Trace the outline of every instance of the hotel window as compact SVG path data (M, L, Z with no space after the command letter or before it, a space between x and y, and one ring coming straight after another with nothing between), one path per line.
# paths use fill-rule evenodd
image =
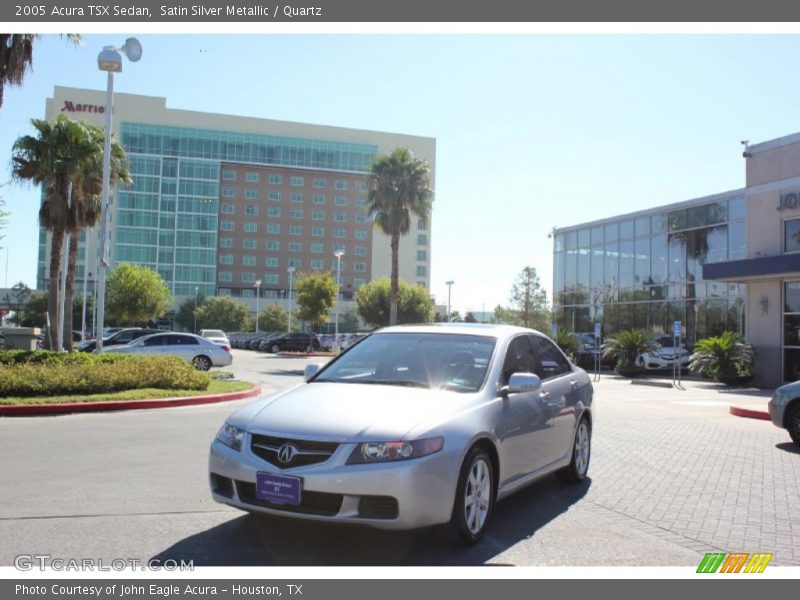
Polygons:
M312 227L312 236L315 237L324 237L325 233L325 231L324 227L318 227L314 226L316 227Z
M354 254L357 256L366 256L366 248L362 246L356 246L354 249Z
M365 279L361 278L354 278L353 281L353 285L356 289L364 285L365 285L366 281Z
M357 191L362 192L366 191L367 189L367 185L366 181L365 181L360 180L355 182L355 187Z
M302 268L302 260L300 259L290 259L288 262L290 267L294 267L296 270Z
M232 282L232 272L228 271L219 271L218 274L219 281L226 282Z
M276 274L272 273L268 273L265 277L265 283L268 284L277 285L279 282L279 276Z
M243 255L242 258L242 262L243 266L256 266L256 257L252 255Z
M289 227L289 235L297 236L301 236L302 234L302 226L296 225L294 225Z
M260 179L259 173L253 172L246 172L246 182L251 183L257 183L261 180Z
M251 272L242 272L241 277L241 281L246 283L250 283L255 281L255 273Z
M325 219L325 212L320 210L316 210L312 212L312 220L319 221L324 221Z
M233 239L231 238L226 238L228 237L222 238L223 237L219 238L219 244L221 248L232 248L233 246Z
M268 179L270 184L277 185L283 184L282 183L282 176L278 174L269 174L269 178Z
M423 231L427 229L426 224L424 220L420 218L419 220L418 218L417 229Z
M227 180L229 181L236 180L236 172L233 170L224 169L226 170L223 170L222 175L223 180Z
M357 272L365 272L366 270L366 263L364 262L358 262L354 263L354 270Z
M425 266L417 266L416 273L417 277L426 277L427 275L427 267Z
M270 191L268 194L268 199L271 201L281 201L281 192L277 191Z
M310 261L310 265L311 269L316 270L320 270L322 269L324 265L324 261L319 259L313 259Z
M334 229L333 234L334 238L342 239L346 238L346 230L341 228L336 228L338 229Z
M368 236L366 230L356 230L354 233L354 238L357 240L366 240Z
M248 216L257 216L258 214L258 207L254 205L249 205L245 206L245 215Z
M223 203L221 206L221 213L224 214L228 214L230 215L235 214L235 205L233 204L227 203Z
M343 272L346 268L346 260L342 259L340 265L336 264L339 262L335 259L331 262L331 269L335 271L339 266Z
M279 218L281 215L281 208L279 207L268 207L268 211L267 216L270 218Z
M336 196L334 200L335 205L338 206L347 206L347 198L345 197Z
M268 256L267 258L266 256L265 266L268 267L277 268L279 265L279 261L277 257L272 256Z
M290 180L290 185L293 186L303 186L304 184L304 178L301 176L292 176Z
M227 187L223 187L222 190L222 196L225 197L235 197L236 193L234 188Z
M259 190L247 189L245 191L245 198L248 199L257 199L260 197Z
M300 242L290 242L289 245L289 251L292 252L301 252L302 250L302 243Z
M341 252L346 254L346 249L345 245L341 244L336 244L333 246L333 250L334 254L338 252Z
M280 241L278 240L268 240L266 243L266 248L267 250L276 251L280 250Z
M347 181L345 180L336 180L335 186L336 190L347 190L348 186Z
M357 214L355 219L357 224L366 224L368 221L368 215L366 214Z
M427 251L425 250L418 250L417 253L417 260L420 261L426 261L427 259Z
M234 231L234 222L224 220L220 222L220 229L223 231Z
M241 290L241 296L244 297L254 297L255 295L254 290L249 288Z
M418 237L418 242L417 240L418 245L425 246L427 245L427 234L419 234Z
M367 203L366 199L362 198L356 199L355 204L356 208L365 208Z
M254 233L258 231L258 224L255 222L245 222L243 228L244 232L250 233Z
M800 251L800 219L789 219L784 222L784 252L788 253Z
M303 210L301 209L295 208L290 211L290 217L294 219L301 219L303 216Z
M326 201L324 195L316 194L314 196L313 194L312 203L320 205L324 205Z
M323 253L324 251L324 245L319 243L314 243L310 245L310 252L313 253Z
M281 225L279 224L272 223L268 223L266 227L266 232L270 234L279 234L281 231Z
M231 296L231 292L230 288L219 288L218 291L218 295L221 296L227 296L227 297Z
M313 187L318 188L325 188L327 184L327 182L325 178L315 178L313 183Z
M251 238L244 238L243 241L243 248L245 249L252 250L257 249L257 239Z
M334 221L340 223L346 222L346 213L342 212L337 212L335 213L334 214Z
M228 265L233 265L234 261L234 258L232 254L220 254L219 257L219 264Z
M298 203L302 203L303 201L303 195L304 194L295 192L291 194L291 202Z

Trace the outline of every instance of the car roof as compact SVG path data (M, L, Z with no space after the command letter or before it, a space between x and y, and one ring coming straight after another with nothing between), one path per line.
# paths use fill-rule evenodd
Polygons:
M433 324L411 325L403 325L385 328L377 330L373 333L417 333L454 334L493 337L500 339L510 337L520 333L545 335L536 330L509 325L497 324L465 323L435 323Z

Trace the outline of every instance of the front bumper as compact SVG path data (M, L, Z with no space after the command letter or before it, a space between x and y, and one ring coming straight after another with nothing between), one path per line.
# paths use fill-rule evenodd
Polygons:
M252 453L249 448L250 437L247 433L242 451L238 452L215 440L210 447L209 468L211 492L215 501L250 511L308 520L368 525L382 529L410 529L445 523L450 520L461 459L460 454L446 449L422 458L396 462L350 465L344 464L357 444L343 442L326 462L289 469L279 469ZM275 505L255 498L256 475L259 471L302 478L303 503L296 507Z
M675 360L671 358L665 358L661 356L653 356L643 355L641 359L643 367L648 370L654 370L673 369L675 362ZM681 368L684 369L688 368L691 356L687 355L679 358L677 361Z
M784 413L785 405L773 396L768 403L768 410L772 423L779 428L784 428Z

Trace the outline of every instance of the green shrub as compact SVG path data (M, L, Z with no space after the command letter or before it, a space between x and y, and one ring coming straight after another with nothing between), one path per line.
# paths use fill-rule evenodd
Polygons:
M45 396L105 393L144 388L199 390L207 389L212 379L209 375L198 371L184 359L174 356L139 356L120 354L102 354L35 352L0 352L0 396Z

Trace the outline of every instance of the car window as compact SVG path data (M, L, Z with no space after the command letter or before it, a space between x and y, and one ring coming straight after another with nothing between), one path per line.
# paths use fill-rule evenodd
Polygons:
M528 337L523 335L515 338L510 343L503 364L503 369L501 377L501 385L506 385L509 379L512 374L521 372L526 373L535 373L536 365L535 357Z
M542 380L558 376L571 371L571 367L569 362L557 347L556 345L546 338L538 336L531 336L531 342L533 343L538 359L537 369L536 373Z
M197 339L189 336L179 335L169 335L167 345L197 345L198 343Z
M132 341L134 338L134 331L124 331L126 332L121 332L117 334L113 338L115 342L119 342L126 343Z
M154 346L158 346L163 345L165 340L166 336L161 335L157 335L150 338L144 339L143 345L149 347Z

